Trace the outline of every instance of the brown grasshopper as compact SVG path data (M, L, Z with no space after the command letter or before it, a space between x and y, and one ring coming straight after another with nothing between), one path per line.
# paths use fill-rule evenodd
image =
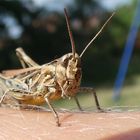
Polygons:
M12 75L8 77L3 75L0 75L0 81L3 81L5 87L3 91L3 94L0 101L1 105L7 95L9 95L16 100L19 104L40 105L47 103L49 107L55 116L57 125L60 126L59 117L57 113L51 103L52 100L54 100L67 97L74 97L75 100L80 110L82 110L82 109L76 96L77 92L89 92L93 93L95 100L96 105L98 110L102 111L99 104L94 88L92 88L80 87L81 79L82 75L81 64L81 58L86 50L89 46L95 39L100 33L111 18L112 18L113 14L111 16L105 23L100 30L96 35L88 44L80 55L77 54L75 49L75 45L70 27L69 17L68 17L66 9L64 9L65 16L69 34L72 47L72 52L65 55L46 64L42 65L40 65L35 62L24 52L22 48L17 48L16 51L18 57L23 67L22 71L17 71L17 73Z

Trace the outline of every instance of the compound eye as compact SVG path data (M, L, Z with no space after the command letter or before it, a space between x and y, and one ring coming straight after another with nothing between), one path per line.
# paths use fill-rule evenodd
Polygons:
M68 65L68 59L66 59L63 61L63 65L66 66Z

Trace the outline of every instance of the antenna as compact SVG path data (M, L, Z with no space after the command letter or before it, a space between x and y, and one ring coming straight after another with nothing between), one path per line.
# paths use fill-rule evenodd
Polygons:
M115 13L114 11L112 14L108 19L103 25L102 27L98 32L86 46L85 48L80 55L81 58L87 49L91 44L98 36L102 31L104 28L114 15Z
M75 58L75 54L76 50L75 49L75 45L72 33L70 27L70 22L68 14L66 8L64 8L65 17L67 25L69 35L72 47L72 51L74 59Z

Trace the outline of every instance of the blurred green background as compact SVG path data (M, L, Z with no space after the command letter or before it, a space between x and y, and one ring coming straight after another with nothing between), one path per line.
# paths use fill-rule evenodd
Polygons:
M21 68L20 64L16 56L15 51L16 47L22 47L28 55L32 57L37 62L40 64L46 63L71 51L69 36L67 30L63 9L65 7L68 9L71 21L72 30L74 37L77 52L80 54L86 45L94 36L109 17L114 10L116 13L104 30L86 52L82 59L82 66L83 72L82 85L87 86L94 86L97 90L102 106L123 105L130 106L139 105L140 95L139 90L140 78L139 74L140 70L139 59L140 61L140 34L139 32L136 40L133 53L128 69L125 81L124 86L121 92L121 99L117 102L113 102L112 98L113 88L122 54L129 31L136 7L137 3L137 0L120 0L116 1L112 0L99 0L101 1L93 0L46 0L1 0L0 3L0 70L9 69ZM90 102L91 95L80 94L81 101L84 106L89 106L93 105L92 101ZM74 104L63 100L59 102L59 106L64 103L71 107Z

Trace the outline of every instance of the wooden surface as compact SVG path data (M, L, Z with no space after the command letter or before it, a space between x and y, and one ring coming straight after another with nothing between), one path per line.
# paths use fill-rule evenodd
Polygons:
M0 108L0 140L16 140L20 139L21 140L65 140L63 139L70 140L119 140L125 140L123 139L131 140L135 140L140 139L140 113L139 111L133 112L120 112L122 113L117 112L99 113L95 112L83 113L77 113L71 112L59 113L60 117L61 125L61 127L57 127L55 123L54 119L51 113L49 112L41 111L33 110L35 111L30 110L26 111L17 110L6 108Z

